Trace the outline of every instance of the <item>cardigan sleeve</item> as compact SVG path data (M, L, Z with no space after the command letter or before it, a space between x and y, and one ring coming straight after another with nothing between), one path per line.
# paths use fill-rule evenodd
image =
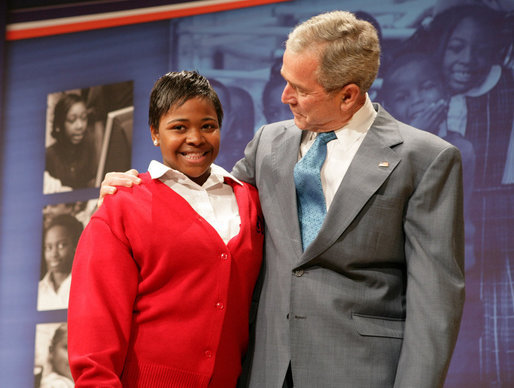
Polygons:
M77 248L72 271L72 281L68 313L68 323L69 329L68 347L70 367L77 387L98 387L102 386L121 387L120 377L125 360L130 334L133 307L138 285L138 268L132 257L129 245L114 234L109 224L101 218L93 217L84 231Z

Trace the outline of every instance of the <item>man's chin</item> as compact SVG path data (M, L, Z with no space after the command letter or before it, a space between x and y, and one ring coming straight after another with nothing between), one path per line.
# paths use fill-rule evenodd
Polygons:
M299 129L304 130L309 130L308 125L306 122L304 117L296 114L294 114L294 120L295 124Z

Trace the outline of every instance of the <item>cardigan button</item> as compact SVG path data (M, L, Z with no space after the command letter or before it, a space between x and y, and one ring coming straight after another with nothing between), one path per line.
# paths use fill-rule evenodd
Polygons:
M218 302L217 304L216 302L216 308L219 310L223 310L224 308L224 304L222 302Z
M207 358L212 358L213 355L211 351L210 350L206 350L204 353Z
M303 276L304 272L304 270L300 269L295 271L294 270L294 274L296 277L300 277Z
M221 259L226 260L228 259L228 254L226 253L222 253L221 255Z

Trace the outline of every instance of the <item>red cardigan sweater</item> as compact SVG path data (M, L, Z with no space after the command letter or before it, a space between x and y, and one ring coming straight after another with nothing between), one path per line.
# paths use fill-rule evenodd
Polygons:
M248 337L248 320L251 297L262 259L263 221L256 189L246 184L242 186L227 178L235 193L241 217L240 233L225 244L213 227L191 208L187 201L159 180L152 180L146 172L141 175L143 183L132 188L120 188L117 194L106 198L103 206L94 214L82 235L74 258L68 315L69 335L68 344L70 366L77 387L234 387L241 370L241 359L247 349Z

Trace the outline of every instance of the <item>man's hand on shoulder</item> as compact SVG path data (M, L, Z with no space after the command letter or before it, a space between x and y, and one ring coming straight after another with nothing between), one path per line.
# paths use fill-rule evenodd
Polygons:
M138 176L139 172L135 169L132 169L125 172L110 172L106 174L104 179L101 184L100 190L100 194L97 206L99 207L102 205L104 197L107 195L113 194L117 191L117 186L127 187L131 187L135 184L140 184L141 180Z

